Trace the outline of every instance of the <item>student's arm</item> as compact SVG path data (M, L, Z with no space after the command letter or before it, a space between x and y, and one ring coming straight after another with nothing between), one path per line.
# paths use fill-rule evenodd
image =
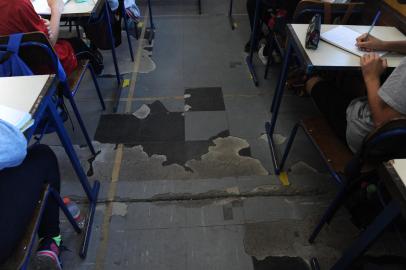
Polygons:
M51 10L51 17L49 23L49 27L47 24L47 26L49 30L49 38L52 45L55 45L58 39L59 31L59 27L61 15L63 10L64 6L63 0L48 0L48 4Z
M375 127L379 126L385 122L391 119L401 116L401 114L388 105L382 100L378 94L381 85L380 80L381 75L387 67L387 63L386 59L380 58L378 54L374 53L370 54L367 54L361 57L361 64L363 76L367 89L368 101Z
M23 134L13 126L4 121L0 119L0 170L6 168L18 166L24 159L26 155L27 142Z
M396 52L404 54L406 54L406 41L383 41L371 35L369 35L367 39L367 34L364 34L359 37L358 37L356 41L356 45L357 47L366 51L375 51L373 50L382 51L389 51Z

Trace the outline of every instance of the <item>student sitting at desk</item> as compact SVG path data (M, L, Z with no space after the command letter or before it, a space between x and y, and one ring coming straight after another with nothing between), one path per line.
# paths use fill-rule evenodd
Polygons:
M287 11L287 16L288 18L292 16L297 4L301 0L260 0L259 14L260 18L267 23L268 23L267 19L269 19L269 9L283 9ZM250 29L253 29L255 13L256 4L256 0L247 0L246 4L250 25ZM257 34L254 40L254 51L257 51L262 34L262 27L259 22L256 29ZM250 39L246 44L244 49L246 53L250 52Z
M359 150L364 138L377 127L392 119L406 116L406 57L402 59L400 65L396 68L385 82L381 85L380 77L387 68L387 61L374 52L363 56L360 60L364 82L367 90L367 96L361 97L356 96L354 89L336 89L334 82L326 81L319 77L314 77L309 79L306 84L306 90L313 98L320 110L326 117L329 123L335 132L343 141L347 143L350 149L354 152ZM370 43L364 43L361 35L358 45L370 49L387 49L391 47L375 47ZM400 47L397 51L404 52L406 47Z
M70 74L78 65L74 50L69 42L65 40L58 40L60 19L64 6L63 0L47 0L51 11L51 16L50 20L42 19L36 12L30 0L0 0L0 35L9 35L15 33L20 33L40 31L47 35L67 74Z
M30 148L27 154L27 143L23 134L12 126L1 120L0 121L0 213L2 222L0 222L0 264L8 258L16 247L25 231L28 224L31 219L39 199L45 183L49 183L53 189L59 192L60 186L60 177L57 159L55 155L49 147L42 145L36 145ZM59 246L61 242L59 223L59 209L58 205L51 196L48 199L41 221L38 232L40 241L37 251L37 259L39 269L61 269L61 265L59 259Z

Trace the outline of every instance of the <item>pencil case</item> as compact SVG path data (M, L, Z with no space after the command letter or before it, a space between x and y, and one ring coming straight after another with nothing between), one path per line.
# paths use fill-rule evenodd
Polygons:
M307 29L305 47L308 49L313 49L313 50L317 49L320 38L321 22L321 18L320 14L316 14L312 19Z

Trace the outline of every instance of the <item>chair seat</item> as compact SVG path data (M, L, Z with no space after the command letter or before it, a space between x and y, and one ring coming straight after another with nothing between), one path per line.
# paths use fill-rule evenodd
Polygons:
M76 69L69 75L68 80L68 85L72 92L76 92L78 86L86 71L87 65L89 64L89 60L87 59L80 59L82 60L78 60L78 65Z
M46 198L49 191L49 185L46 185L43 192L41 195L41 199L38 203L33 214L32 218L27 226L27 228L23 235L21 240L11 256L4 264L0 265L0 270L7 269L18 269L22 268L23 264L29 255L28 250L33 243L36 236L37 229L39 225L41 218L41 214L45 208L46 202Z
M343 173L346 166L353 156L351 151L346 144L341 141L337 136L330 126L325 118L318 117L301 120L304 128L320 150L333 169L337 172Z

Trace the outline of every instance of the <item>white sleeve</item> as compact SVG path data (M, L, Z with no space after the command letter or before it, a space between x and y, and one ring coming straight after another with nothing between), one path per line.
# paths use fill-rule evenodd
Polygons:
M4 121L0 120L0 170L10 167L14 167L20 165L24 159L26 155L27 151L27 143L26 139L22 133L17 129L13 126Z

